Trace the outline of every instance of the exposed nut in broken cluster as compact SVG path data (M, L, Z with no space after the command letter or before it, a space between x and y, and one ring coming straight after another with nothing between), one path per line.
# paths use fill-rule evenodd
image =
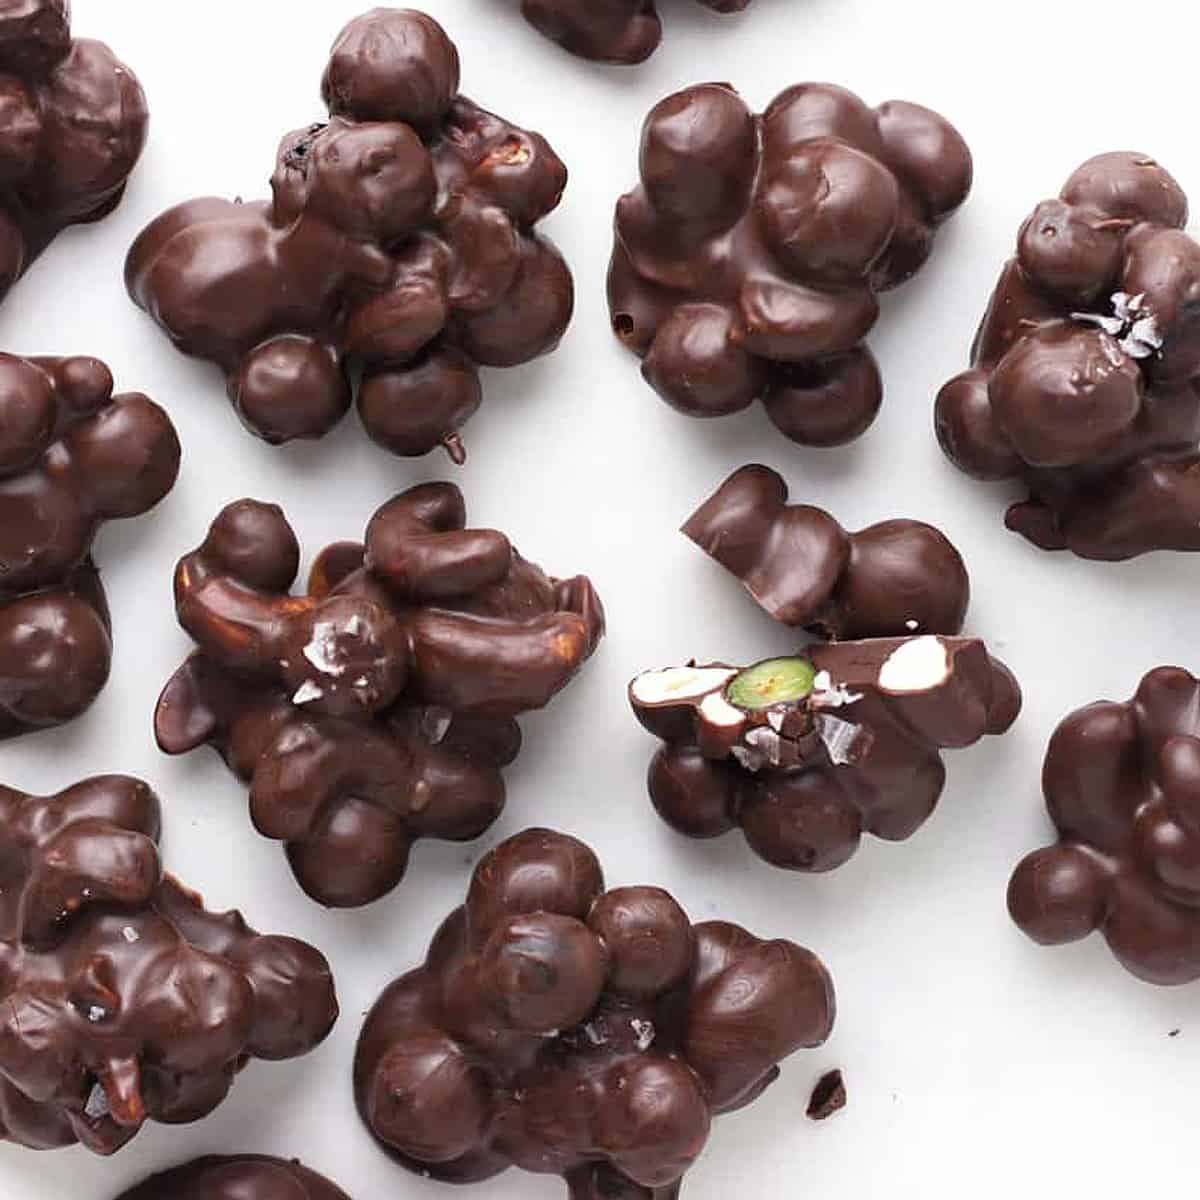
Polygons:
M179 562L174 583L179 621L199 647L165 687L155 716L158 742L171 755L211 744L250 787L250 813L258 832L285 843L292 870L307 894L329 906L360 906L391 892L406 872L411 846L422 836L466 842L483 834L498 817L506 800L502 770L516 758L522 741L516 716L547 704L569 682L596 647L605 627L600 601L587 578L554 579L518 554L503 533L466 528L465 501L456 486L442 483L416 486L387 503L370 519L364 543L336 543L318 556L304 594L291 594L300 558L296 537L279 508L245 499L219 514L202 545Z
M1004 523L1043 550L1069 550L1087 559L1122 560L1153 550L1200 551L1200 397L1200 246L1183 231L1189 214L1186 196L1168 172L1145 155L1113 152L1090 160L1071 176L1058 199L1041 202L1020 230L1016 255L1005 267L973 346L971 368L945 385L937 400L936 425L942 448L959 469L982 481L1016 481L1028 490L1028 498L1009 507Z
M456 462L465 457L460 429L482 402L479 366L507 367L553 350L572 316L573 284L565 261L535 225L559 204L567 170L544 139L483 110L459 94L459 58L454 45L433 18L411 10L378 8L347 24L334 45L322 85L330 119L285 135L279 150L270 201L246 204L214 198L194 199L163 214L141 234L127 257L126 280L131 297L153 317L182 352L216 363L226 377L228 394L244 425L271 443L324 436L343 418L354 398L367 435L396 454L417 457L442 445Z
M108 680L112 654L111 625L103 587L90 551L103 523L138 516L153 508L173 487L179 470L181 446L166 412L139 393L113 395L113 378L105 365L89 357L24 359L0 353L0 740L64 723L83 714Z
M172 1124L196 1121L216 1109L249 1059L283 1060L305 1054L326 1037L338 1013L329 964L314 947L291 938L259 935L237 913L206 912L199 897L162 872L158 847L161 820L159 800L145 783L122 775L91 778L54 796L39 797L0 787L0 1132L0 1138L41 1150L80 1144L99 1155L115 1153L149 1120Z
M344 1192L327 1179L296 1161L255 1155L204 1157L156 1175L121 1195L117 1200L350 1200Z
M875 419L883 397L879 370L864 340L879 317L878 295L910 279L930 256L937 228L964 202L972 182L972 158L961 136L942 116L916 105L895 100L872 110L854 94L829 84L802 84L782 92L759 117L728 84L689 87L656 105L642 130L640 184L617 205L615 246L608 280L612 326L623 343L644 359L642 374L668 404L689 416L716 417L743 410L758 398L781 433L801 445L834 446L858 438Z
M649 790L657 811L676 831L703 839L740 829L755 852L773 865L799 871L829 871L851 858L865 832L894 842L910 837L933 812L946 780L941 750L964 747L1010 728L1022 703L1016 680L979 639L960 636L968 599L968 578L958 553L938 530L915 521L891 521L849 534L824 510L787 503L786 484L766 467L750 466L735 473L684 525L684 532L738 578L767 612L783 623L831 638L749 666L695 663L641 673L629 686L630 703L642 724L664 743L649 768Z
M426 1177L456 1183L483 1181L512 1167L564 1177L572 1200L670 1200L707 1142L713 1117L753 1103L778 1076L782 1059L828 1038L836 1012L832 983L818 957L789 941L764 941L732 923L712 921L694 925L672 896L654 887L606 889L600 863L585 845L565 835L535 828L500 845L477 865L465 903L440 926L423 965L394 981L373 1006L358 1043L353 1079L359 1110L369 1130L399 1164Z
M1134 975L1153 984L1179 985L1200 979L1200 718L1200 681L1179 667L1160 667L1146 674L1130 702L1097 701L1065 717L1050 740L1042 774L1045 801L1059 840L1029 855L1016 869L1009 886L1008 903L1012 918L1027 935L1042 945L1064 945L1100 931L1117 960Z

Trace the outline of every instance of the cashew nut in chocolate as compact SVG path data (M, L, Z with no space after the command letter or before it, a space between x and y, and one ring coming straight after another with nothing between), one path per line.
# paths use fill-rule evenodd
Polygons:
M898 100L870 109L854 94L829 84L802 84L786 90L758 117L729 85L712 83L686 89L657 104L643 127L639 185L616 205L616 237L608 288L613 329L622 342L643 359L643 376L669 405L692 417L716 417L734 413L761 399L771 420L786 437L808 446L833 446L858 438L875 419L883 397L879 370L864 340L879 316L878 294L909 280L930 256L937 227L963 203L972 184L972 157L958 132L936 112Z
M1200 979L1200 681L1179 667L1160 667L1147 674L1129 702L1100 701L1075 711L1060 724L1051 738L1043 769L1043 791L1059 841L1029 855L1016 869L1009 886L1008 903L1013 920L1030 938L1044 945L1062 945L1100 931L1119 962L1132 974L1157 985L1178 985Z
M1030 497L1009 507L1004 523L1043 550L1068 550L1087 559L1124 560L1152 550L1200 551L1200 246L1183 231L1189 214L1186 196L1166 170L1144 154L1110 153L1089 160L1071 176L1058 199L1041 202L1020 230L1016 256L1005 266L972 350L972 367L943 387L936 404L936 429L941 446L957 467L979 480L1020 482Z
M64 227L100 220L117 207L146 141L148 118L145 96L135 76L102 42L71 38L69 0L19 0L0 7L0 300Z
M893 842L909 838L931 816L945 784L942 749L961 748L1008 729L1018 716L1022 697L1015 678L977 639L959 636L968 604L969 582L959 553L937 529L918 522L894 519L851 534L820 508L787 504L787 487L775 471L752 465L735 472L683 527L683 532L738 579L765 610L781 623L825 637L789 656L741 668L720 663L648 670L631 681L629 701L642 724L663 742L649 769L649 791L663 821L686 836L711 839L739 827L753 850L774 866L805 872L829 871L854 855L864 832Z
M458 51L435 20L416 11L378 8L348 24L334 46L322 85L330 120L287 134L280 145L270 201L245 204L211 197L186 202L157 218L133 244L126 266L127 289L184 353L214 362L226 376L228 394L245 426L269 442L323 437L350 408L356 377L358 410L368 436L398 455L419 456L443 445L457 462L465 456L459 430L482 401L478 366L513 366L553 350L567 326L573 307L572 277L557 250L534 230L537 222L559 204L567 172L545 140L481 109L459 94Z
M242 1155L234 1157L204 1157L154 1176L121 1196L117 1200L348 1200L346 1194L329 1181L297 1162L263 1156Z
M113 379L107 367L91 357L22 359L0 353L0 739L64 723L84 713L108 680L112 650L109 616L99 573L91 557L92 542L105 521L137 517L155 506L174 486L180 463L180 444L167 414L142 394L113 395Z
M835 1007L831 978L815 955L788 941L762 941L738 926L716 920L694 925L670 894L651 886L606 889L600 864L586 845L565 835L535 828L501 844L477 864L464 905L450 915L435 935L424 965L393 981L372 1008L359 1040L353 1075L359 1110L370 1132L399 1164L421 1175L452 1183L481 1182L511 1167L564 1177L572 1200L677 1200L684 1175L704 1149L714 1116L751 1104L779 1076L779 1062L800 1049L823 1044L832 1029Z
M653 0L521 0L521 11L526 20L545 36L571 53L583 58L618 65L633 65L643 62L658 48L662 35L662 26ZM750 0L699 0L705 7L722 14L741 12L749 6Z
M329 965L314 947L290 938L259 935L237 913L207 913L198 897L162 871L159 855L160 804L148 784L115 774L89 779L54 796L41 797L0 789L0 1138L45 1150L79 1143L97 1154L110 1155L130 1141L148 1119L175 1125L204 1118L223 1100L237 1074L251 1059L281 1060L305 1054L324 1039L338 1016Z
M548 704L591 655L604 631L603 607L586 577L557 581L518 555L503 533L467 529L464 500L456 486L444 483L416 486L385 504L369 522L364 543L337 543L318 556L305 595L290 595L300 556L295 536L279 508L244 499L221 512L200 548L180 560L174 587L180 623L200 647L168 683L157 708L156 730L160 748L173 755L212 744L239 777L249 782L251 818L261 834L284 842L295 877L310 896L329 906L361 906L390 892L404 876L412 843L423 836L464 842L482 835L499 816L506 798L501 770L516 758L522 740L516 716Z

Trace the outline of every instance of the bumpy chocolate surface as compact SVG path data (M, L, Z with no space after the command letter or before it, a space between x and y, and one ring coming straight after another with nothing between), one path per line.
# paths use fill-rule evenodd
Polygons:
M1140 154L1114 153L1091 159L1071 176L1058 199L1042 202L1020 229L1017 254L1005 267L974 344L971 369L944 386L937 401L936 429L944 451L961 470L981 480L1017 480L1029 489L1029 498L1009 507L1005 525L1045 550L1067 550L1091 559L1122 560L1156 549L1200 551L1200 246L1183 231L1188 215L1187 199L1176 181L1152 159Z
M467 529L464 500L457 487L443 483L416 486L383 506L370 521L364 543L335 543L317 558L306 595L290 595L300 559L295 536L279 508L244 499L221 512L201 546L179 562L175 586L179 621L200 647L164 689L155 718L159 744L167 753L180 754L207 743L219 751L236 774L250 783L251 816L259 833L285 842L292 869L307 894L329 906L359 906L385 895L403 879L413 841L425 836L465 842L481 835L499 816L506 798L501 770L516 758L522 738L515 716L546 705L591 655L604 631L603 607L586 577L556 581L517 554L503 533Z
M235 1157L204 1157L153 1177L122 1195L118 1200L348 1200L347 1195L328 1180L298 1163L264 1156L243 1155Z
M768 468L753 465L736 472L686 523L683 532L741 580L752 596L777 620L836 640L811 644L791 656L741 668L719 663L647 671L630 683L630 702L642 725L664 742L649 768L649 793L658 812L677 831L696 838L718 837L739 827L754 851L775 866L806 872L831 871L851 858L865 832L894 842L910 837L933 812L946 780L940 753L1007 730L1019 713L1021 698L1016 680L979 640L959 636L970 594L966 572L957 551L936 528L914 521L890 521L851 535L822 509L788 505L786 484Z
M928 258L937 228L966 199L972 180L972 159L960 135L939 114L899 100L873 109L844 89L825 84L801 84L784 92L758 117L728 84L706 84L683 90L656 105L644 126L640 158L641 184L617 203L615 248L609 273L609 300L614 331L643 360L643 375L668 404L691 417L715 417L739 411L761 398L772 421L786 437L804 445L827 446L848 442L862 434L875 418L883 396L879 371L864 339L878 318L877 294L909 279Z
M1065 718L1051 738L1043 770L1044 795L1059 841L1028 856L1018 867L1010 883L1008 901L1012 918L1027 935L1043 945L1067 944L1101 931L1116 958L1133 974L1154 984L1177 985L1200 979L1200 681L1178 667L1159 667L1146 675L1130 702L1096 701Z
M618 65L633 65L644 61L658 48L662 35L662 26L653 0L522 0L521 11L527 21L547 37L571 53L587 59ZM749 6L750 0L698 0L706 7L718 13L727 14L743 11Z
M223 1100L239 1070L252 1058L279 1060L304 1054L325 1038L338 1014L329 966L319 952L301 941L255 933L237 912L220 915L205 911L199 898L162 871L159 857L160 805L147 784L121 775L87 780L55 796L38 798L0 787L0 1136L38 1150L80 1143L97 1154L112 1154L133 1138L147 1119L176 1125L204 1117Z
M108 368L94 358L20 358L0 353L0 739L64 723L86 711L108 679L112 651L109 616L99 574L91 558L92 542L104 521L136 517L155 506L174 485L180 462L180 444L166 412L140 394L113 395L113 380Z
M557 206L567 179L564 166L541 136L515 127L459 95L459 56L436 21L415 11L378 8L351 22L337 39L322 84L330 119L286 135L280 146L269 202L243 204L211 197L190 201L163 214L144 231L130 251L125 274L129 292L184 353L214 362L225 372L230 399L247 428L270 442L322 437L344 416L352 402L351 372L362 372L356 403L367 434L397 455L417 456L443 445L460 462L464 453L458 431L482 401L478 366L514 366L553 349L569 322L573 303L572 277L558 251L535 231L536 222Z
M0 300L60 231L71 225L100 220L118 205L145 143L148 121L145 96L134 74L101 42L71 38L69 0L11 0L0 7Z
M465 904L443 922L423 966L391 983L372 1009L359 1041L354 1074L359 1111L371 1132L402 1166L456 1184L488 1179L511 1166L566 1178L572 1200L675 1200L683 1177L707 1142L713 1116L752 1103L777 1076L781 1059L826 1040L835 1016L830 976L816 956L788 941L761 941L738 926L717 921L694 925L670 895L650 886L606 890L599 861L582 842L548 830L530 830L496 847L476 868Z

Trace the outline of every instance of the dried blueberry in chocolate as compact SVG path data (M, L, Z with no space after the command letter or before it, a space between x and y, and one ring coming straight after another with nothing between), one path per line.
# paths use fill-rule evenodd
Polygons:
M235 912L216 914L204 910L200 898L162 871L159 855L160 807L156 795L140 780L115 775L89 779L54 796L39 797L0 787L0 1137L38 1150L81 1144L97 1154L112 1154L127 1143L148 1119L173 1125L198 1120L217 1107L249 1059L280 1060L306 1054L326 1037L338 1014L329 965L313 946L285 937L259 935Z
M180 444L167 414L142 394L113 395L113 379L107 367L91 357L26 359L0 353L0 740L63 723L81 715L98 696L109 675L112 650L108 610L100 577L91 557L92 542L105 521L137 517L155 506L174 486L180 463Z
M1154 550L1200 550L1200 405L1194 388L1200 372L1200 246L1185 233L1187 199L1174 179L1153 160L1141 154L1111 153L1091 159L1070 178L1058 199L1040 203L1019 232L1017 254L1005 267L974 344L971 368L944 385L936 404L936 433L947 456L965 473L982 480L1014 480L1028 489L1029 497L1009 507L1005 524L1044 550L1068 550L1087 559L1123 560Z
M349 1200L345 1193L328 1180L297 1162L256 1155L241 1155L234 1157L204 1157L156 1175L121 1195L117 1200Z
M614 332L643 361L643 375L668 404L689 416L715 417L739 411L759 399L783 435L806 446L835 446L858 438L877 416L883 394L879 371L864 340L878 317L877 294L911 278L929 256L937 227L964 202L972 182L972 158L960 135L940 115L898 100L873 109L845 89L826 84L800 84L779 95L762 115L755 115L731 86L713 83L691 87L660 102L646 120L641 143L640 184L617 204L615 247L609 272L609 301Z
M573 285L566 263L535 227L561 200L567 170L543 138L512 125L460 96L458 51L436 20L413 10L378 8L348 23L333 47L321 87L330 118L283 137L268 201L245 204L211 197L189 201L163 214L143 231L128 255L125 280L132 299L153 317L182 352L216 363L225 375L230 399L246 428L272 443L325 436L356 401L367 435L397 455L419 456L443 446L457 463L465 453L459 430L481 404L480 366L513 366L553 350L567 326L573 308Z
M448 917L434 938L424 965L393 981L372 1008L359 1040L353 1076L359 1111L370 1132L399 1164L426 1177L457 1183L483 1181L512 1167L565 1178L571 1200L675 1200L685 1174L704 1149L714 1116L750 1104L779 1076L779 1063L799 1049L821 1045L831 1032L835 1009L831 978L815 955L788 941L762 941L738 926L717 921L694 925L674 899L656 887L625 887L607 891L599 862L585 845L565 835L534 828L500 845L477 864L465 904Z
M283 841L295 876L308 895L328 906L361 906L390 892L405 875L411 846L422 836L464 841L478 837L498 818L506 798L501 770L516 758L522 741L516 716L547 704L592 654L604 631L603 609L588 579L555 580L521 557L501 532L466 528L465 502L457 487L443 483L416 486L385 504L370 520L363 543L336 543L318 556L305 594L291 594L300 559L296 537L279 508L247 499L228 506L214 521L204 542L176 567L175 590L179 621L199 647L165 687L156 712L156 732L161 749L174 755L211 744L250 787L250 816L262 835Z
M938 530L916 521L890 521L850 534L822 509L787 503L787 486L775 472L756 464L736 471L684 525L683 532L735 576L762 607L780 622L831 639L745 667L696 663L643 672L629 686L630 705L645 728L664 743L649 768L650 797L663 820L685 836L711 839L739 827L756 853L778 867L809 872L834 870L852 856L865 832L894 842L911 836L933 812L946 778L940 752L1005 732L1018 715L1022 696L1013 675L978 640L960 636L969 597L968 575L957 551Z

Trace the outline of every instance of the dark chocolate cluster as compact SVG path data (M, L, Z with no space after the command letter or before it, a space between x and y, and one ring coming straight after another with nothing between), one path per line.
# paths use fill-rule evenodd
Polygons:
M391 983L372 1009L359 1040L354 1076L359 1110L369 1129L402 1166L455 1184L483 1180L512 1167L565 1177L573 1200L674 1200L684 1174L703 1150L714 1116L752 1103L777 1076L781 1059L826 1040L835 1016L830 976L815 955L788 941L762 941L736 925L713 921L694 925L671 896L655 887L605 889L600 863L586 845L559 833L533 829L501 844L478 864L464 906L452 913L436 934L424 965Z
M1008 729L1020 711L1020 689L1007 667L991 657L982 641L959 636L970 595L967 574L958 553L939 531L922 523L897 519L849 534L823 509L788 505L784 480L764 466L738 470L685 524L684 533L739 579L765 610L782 623L832 639L743 669L723 664L681 666L645 672L630 683L630 702L641 723L664 743L649 767L649 789L655 808L669 825L691 838L717 837L739 827L756 853L775 866L807 872L831 871L852 857L864 832L895 842L909 837L931 816L945 783L942 749L961 748Z
M162 871L157 844L160 831L160 802L147 785L127 776L105 776L85 781L53 797L36 797L0 787L0 1137L40 1150L80 1143L97 1154L112 1154L132 1139L147 1119L176 1125L204 1117L223 1100L237 1074L251 1058L279 1060L305 1054L325 1038L338 1014L328 963L312 946L289 938L258 935L236 911L221 915L206 912L199 898Z
M443 483L416 486L383 506L368 524L365 543L335 543L317 558L306 595L289 594L300 564L298 543L280 508L244 499L221 512L200 548L180 560L174 583L179 621L200 647L169 682L159 702L155 725L160 747L171 755L212 744L250 788L250 814L260 834L284 841L295 876L308 895L329 906L358 906L384 896L403 879L412 845L421 836L464 841L479 837L498 817L506 800L502 773L521 748L517 715L544 706L571 679L595 648L605 628L602 606L588 579L555 580L521 557L499 531L466 529L465 501L456 486Z
M145 96L134 74L102 42L71 38L69 0L9 0L0 7L0 300L59 232L69 225L97 221L117 207L146 140L148 117Z
M712 83L688 88L659 103L644 124L640 158L641 184L617 203L615 248L609 275L609 298L614 332L644 360L643 376L670 405L689 416L716 417L739 411L759 398L781 433L800 444L830 447L862 435L878 413L883 391L876 362L863 341L879 316L878 293L906 281L926 262L938 226L966 199L972 180L972 159L960 135L940 115L898 100L870 110L856 95L828 84L804 84L789 88L757 117L729 85Z
M1096 701L1065 718L1051 738L1043 770L1043 788L1048 809L1060 840L1031 854L1019 865L1010 883L1008 901L1013 919L1026 934L1043 945L1062 945L1101 931L1117 959L1133 974L1154 984L1177 985L1200 979L1200 681L1178 667L1160 667L1147 674L1130 702Z
M154 1176L121 1196L117 1200L348 1200L347 1195L328 1180L296 1162L263 1156L242 1155L234 1157L204 1157Z
M180 444L166 412L140 394L113 395L113 379L107 367L91 357L23 359L0 353L0 739L63 723L80 715L95 699L108 679L112 651L109 616L99 574L91 558L92 542L104 521L136 517L156 505L174 485L180 464Z
M958 468L980 480L1019 480L1030 497L1009 507L1005 524L1042 549L1071 551L1087 559L1120 560L1158 549L1200 551L1200 246L1183 231L1189 213L1186 196L1173 178L1151 158L1133 153L1111 153L1090 160L1071 176L1058 199L1042 202L1021 228L1016 256L1006 265L974 344L971 369L946 384L937 400L936 427L943 449Z
M661 22L653 0L522 0L521 9L526 20L544 35L571 53L586 59L619 65L633 65L643 62L658 48L662 35ZM749 7L750 0L698 0L706 7L718 13L727 14L739 12Z
M230 398L246 427L271 443L326 435L349 409L358 375L357 404L367 434L394 453L416 457L443 445L457 462L465 455L458 431L482 401L478 366L515 366L553 349L569 322L573 303L572 278L560 254L533 227L560 202L567 171L544 139L484 111L460 95L457 49L434 19L414 11L378 8L348 24L335 43L322 86L331 119L286 135L279 149L270 202L244 204L211 197L193 200L163 214L144 231L130 251L125 273L129 292L183 352L216 363L226 375Z

